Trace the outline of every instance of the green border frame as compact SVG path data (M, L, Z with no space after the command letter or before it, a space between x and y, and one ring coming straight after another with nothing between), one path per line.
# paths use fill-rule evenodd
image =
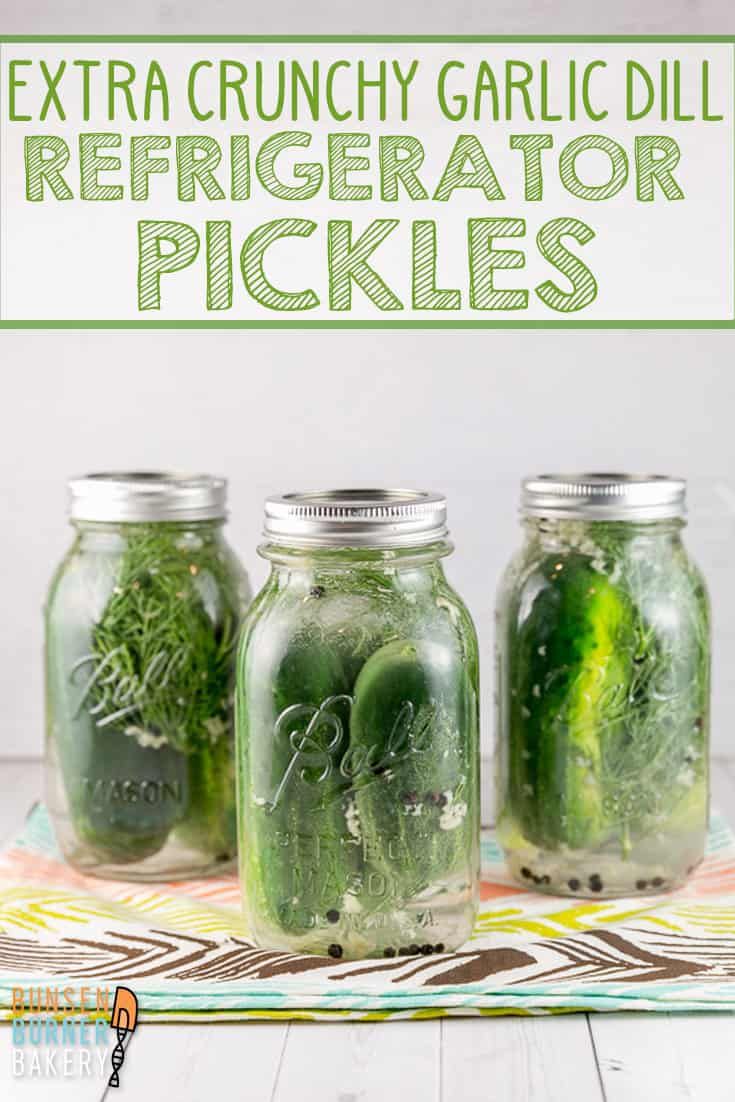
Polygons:
M732 319L655 319L546 320L488 319L344 319L148 319L62 319L0 320L0 330L31 329L329 329L470 329L547 330L560 329L595 330L618 329L735 329L735 300ZM698 44L732 45L733 50L733 133L735 146L735 35L4 35L0 34L0 49L5 45L118 43L209 44L500 44ZM733 228L735 232L735 169L733 175ZM735 272L735 237L731 262Z

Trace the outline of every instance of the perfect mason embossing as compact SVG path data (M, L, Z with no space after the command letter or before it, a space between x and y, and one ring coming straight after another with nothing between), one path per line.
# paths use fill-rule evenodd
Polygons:
M134 804L140 802L151 805L169 802L182 803L183 794L181 782L177 781L143 780L122 778L93 780L87 777L81 777L80 784L91 805L99 808L107 804L119 803Z

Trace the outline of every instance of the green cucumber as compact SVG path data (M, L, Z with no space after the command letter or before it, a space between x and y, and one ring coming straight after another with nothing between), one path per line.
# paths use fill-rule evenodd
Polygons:
M197 751L186 756L188 799L186 816L177 827L176 838L214 860L224 862L233 858L237 851L237 837L235 791L235 771L232 739L229 729L214 738L211 746L202 745Z
M305 632L291 639L269 683L252 671L247 678L247 703L242 705L249 731L247 742L253 805L243 811L252 826L243 856L246 877L259 914L265 914L283 930L300 933L310 929L329 912L341 910L344 893L350 881L354 847L350 847L343 796L345 784L338 768L349 739L349 684L338 652L312 633Z
M540 565L534 599L519 627L511 660L511 748L509 784L515 813L528 840L547 849L565 845L575 849L597 845L615 825L606 812L603 768L605 739L619 738L625 726L625 709L636 645L635 623L629 600L607 577L595 570L585 556L568 554L559 567L558 557L549 557Z
M466 672L441 645L425 641L398 640L382 646L365 663L355 684L351 723L350 765L355 777L355 797L367 869L364 877L368 892L380 897L383 892L403 902L448 875L466 860L474 819L468 808L474 807L474 775L466 724L472 721L473 701Z
M100 730L89 724L77 724L74 734L74 748L65 756L61 746L71 813L78 839L84 842L100 861L120 865L141 861L156 854L164 844L170 831L186 807L186 757L179 751L168 746L145 748L119 730Z

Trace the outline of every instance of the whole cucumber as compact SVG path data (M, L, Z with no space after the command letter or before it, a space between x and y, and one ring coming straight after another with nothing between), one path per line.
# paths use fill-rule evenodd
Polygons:
M470 847L473 816L467 809L474 806L474 765L470 759L473 740L467 738L466 725L474 722L475 703L466 671L444 645L421 640L396 640L381 647L365 663L355 684L351 723L350 759L355 778L356 802L366 864L365 881L369 895L387 894L401 903L449 875L464 860Z
M99 730L86 718L81 722L77 722L68 737L58 739L58 750L62 763L72 819L77 837L86 844L100 861L120 865L141 861L156 854L164 844L169 832L186 807L187 793L186 756L179 751L166 745L157 748L141 747L134 738L118 730Z
M78 660L78 671L70 676L65 656L84 645L79 631L63 634L63 626L51 621L47 633L47 693L54 706L47 709L49 753L58 761L69 813L77 840L85 844L100 862L129 865L152 856L162 848L172 827L182 816L187 805L186 755L166 742L159 745L142 746L135 734L128 733L119 725L99 722L86 705L87 683L94 673L88 655Z
M562 563L552 556L546 559L535 576L528 580L525 595L536 590L519 625L510 658L511 670L509 787L514 815L528 839L540 847L553 848L562 844L576 849L596 845L614 825L606 820L602 771L605 738L618 737L625 722L625 709L636 642L634 619L628 599L606 576L594 569L586 555L567 554Z
M176 835L179 840L211 858L222 862L232 859L237 851L234 749L230 732L226 730L217 736L210 745L203 744L186 756L186 769L188 792L188 801L185 816L177 827Z
M350 882L352 855L345 816L344 783L339 767L349 739L349 685L337 650L307 630L291 638L269 681L256 671L246 671L238 703L246 729L245 748L248 764L252 805L243 809L246 836L241 859L255 913L269 915L279 928L291 933L308 931L328 914L341 909L344 893Z

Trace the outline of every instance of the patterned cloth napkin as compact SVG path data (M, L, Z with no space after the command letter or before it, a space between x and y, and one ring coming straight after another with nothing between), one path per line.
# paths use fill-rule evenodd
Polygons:
M685 888L673 894L602 901L561 899L526 891L511 883L492 833L484 833L481 907L473 938L458 953L353 962L258 949L250 943L240 915L236 877L152 885L97 880L77 874L61 860L44 807L35 806L17 840L0 855L0 1017L10 1017L12 988L68 984L96 987L127 985L138 995L142 1019L322 1018L379 1020L384 1018L632 1009L662 1011L735 1010L735 838L723 819L713 814L706 858Z

